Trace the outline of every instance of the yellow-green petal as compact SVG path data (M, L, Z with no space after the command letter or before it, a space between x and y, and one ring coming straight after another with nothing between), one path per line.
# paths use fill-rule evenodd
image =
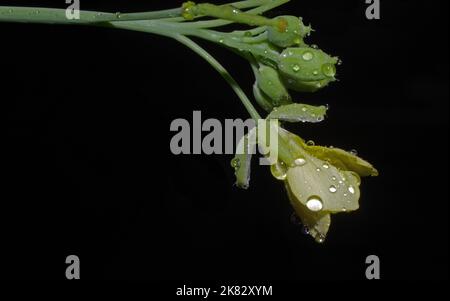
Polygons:
M325 239L331 223L330 213L322 211L320 212L315 212L311 211L299 201L290 189L287 184L286 187L290 201L296 213L302 222L304 226L306 226L309 234L314 238L316 242L323 243Z
M341 171L329 163L312 156L305 151L302 156L296 160L297 165L288 169L287 174L287 184L293 194L300 202L304 206L313 212L328 212L332 213L352 211L359 209L359 202L360 192L359 188L360 180L358 176L351 172L347 171Z
M320 146L311 146L304 144L303 146L309 153L318 158L322 160L327 161L331 164L342 170L352 171L363 177L366 176L378 176L378 171L372 164L353 154L344 150L337 148L332 148Z
M241 188L246 189L249 187L251 167L251 160L256 141L256 128L253 128L248 134L243 136L238 144L236 151L236 155L231 162L231 164L235 171L236 181L236 185Z

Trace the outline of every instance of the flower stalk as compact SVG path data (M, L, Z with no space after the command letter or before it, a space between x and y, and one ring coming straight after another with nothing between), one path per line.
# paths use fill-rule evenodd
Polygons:
M276 131L279 143L266 145L267 137L255 134L262 129L256 128L243 137L239 145L243 152L238 152L232 162L239 187L247 188L250 180L250 148L245 146L258 144L272 152L276 146L277 161L271 165L271 172L276 179L284 182L290 200L297 214L317 242L324 242L331 222L330 214L353 211L359 207L360 189L360 177L379 175L371 164L355 155L336 148L316 146L285 130L282 126L287 122L309 122L316 123L324 121L328 107L302 104L296 102L292 91L308 93L322 89L335 81L340 60L305 42L312 31L311 27L304 24L301 17L287 15L269 18L261 14L290 1L286 0L246 0L223 5L188 2L177 8L156 11L132 13L80 11L80 19L67 18L65 9L0 6L0 22L36 23L98 26L143 32L169 37L188 47L211 65L229 84L240 100L251 117L258 123L262 118L254 104L227 70L208 52L191 38L202 39L230 49L248 61L255 76L253 91L255 102L261 110L267 112L263 126L267 126ZM250 27L243 30L221 31L219 27L235 23Z

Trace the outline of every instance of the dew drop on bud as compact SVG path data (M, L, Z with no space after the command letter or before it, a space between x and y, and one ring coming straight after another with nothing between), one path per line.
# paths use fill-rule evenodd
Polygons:
M312 52L308 51L306 51L302 56L303 60L308 61L312 60L314 56Z
M322 66L322 71L325 76L330 77L334 77L336 74L336 70L333 64L327 63Z

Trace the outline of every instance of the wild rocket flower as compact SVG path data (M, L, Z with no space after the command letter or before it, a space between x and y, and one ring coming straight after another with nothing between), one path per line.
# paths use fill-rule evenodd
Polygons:
M278 159L271 167L271 173L276 179L284 182L288 197L296 213L311 236L318 242L324 242L331 223L331 214L356 211L359 207L361 177L372 176L377 176L378 172L370 163L358 157L355 153L332 147L317 146L311 141L306 142L298 136L278 126L277 126L278 144L269 146L270 150L277 147ZM276 108L267 118L288 122L319 122L323 120L327 110L325 106L318 107L301 104L291 104ZM247 188L250 180L250 163L251 157L249 153L237 154L233 162L236 171L237 185L243 188ZM240 146L242 151L242 144L250 145L252 140L248 138L254 136L255 129L241 140Z
M331 222L330 214L355 211L359 208L360 191L359 187L362 176L375 176L379 174L371 164L352 153L341 149L318 146L306 143L299 137L281 128L279 133L293 160L289 158L284 161L280 160L271 167L272 175L277 179L284 181L290 201L300 219L317 242L324 242Z
M65 9L0 6L0 22L11 22L88 25L124 29L159 35L174 39L192 50L219 72L230 85L254 121L276 119L278 144L269 144L269 151L277 147L278 161L271 166L272 173L278 179L284 181L289 198L298 215L313 237L320 243L324 240L330 225L330 215L341 212L349 212L357 209L360 195L359 185L361 176L377 175L377 171L367 162L352 154L336 148L327 148L306 143L300 138L282 128L284 122L322 122L328 107L299 104L290 92L314 92L327 86L336 80L336 66L340 64L339 59L324 52L314 45L307 44L306 40L313 30L310 25L305 25L302 18L290 15L277 16L273 18L264 17L264 13L290 0L245 0L223 5L188 2L177 8L157 11L129 13L82 11L79 19L67 19ZM253 95L256 103L269 114L263 119L251 101L230 74L212 55L191 39L191 37L205 40L230 49L248 61L254 73ZM238 186L245 188L249 186L251 153L245 147L243 152L238 152L232 162L235 172ZM259 127L242 138L240 145L258 144L267 146L263 138L253 139ZM217 28L230 24L238 24L247 28L231 31L222 31Z

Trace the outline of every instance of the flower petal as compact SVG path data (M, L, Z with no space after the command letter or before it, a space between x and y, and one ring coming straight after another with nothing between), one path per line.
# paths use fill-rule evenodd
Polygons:
M290 189L287 184L286 187L290 201L296 212L296 213L302 221L303 225L307 227L309 233L317 242L322 243L325 239L331 223L331 218L329 212L312 212L299 201L295 196Z
M311 211L316 212L328 212L333 213L340 212L353 211L359 208L358 202L360 195L359 185L360 181L359 177L352 172L346 171L341 171L329 163L321 160L304 152L303 157L296 160L298 166L290 167L287 172L287 183L291 191L299 201Z
M331 164L342 170L354 171L361 176L378 176L378 172L375 167L368 162L357 156L351 153L341 149L337 148L332 148L320 146L310 146L303 143L303 147L310 153L314 156L325 161L327 161Z
M246 189L249 187L250 178L251 162L252 155L254 152L256 141L256 126L246 135L243 136L239 142L236 150L236 154L231 163L232 166L235 170L236 181L236 185L241 188Z

